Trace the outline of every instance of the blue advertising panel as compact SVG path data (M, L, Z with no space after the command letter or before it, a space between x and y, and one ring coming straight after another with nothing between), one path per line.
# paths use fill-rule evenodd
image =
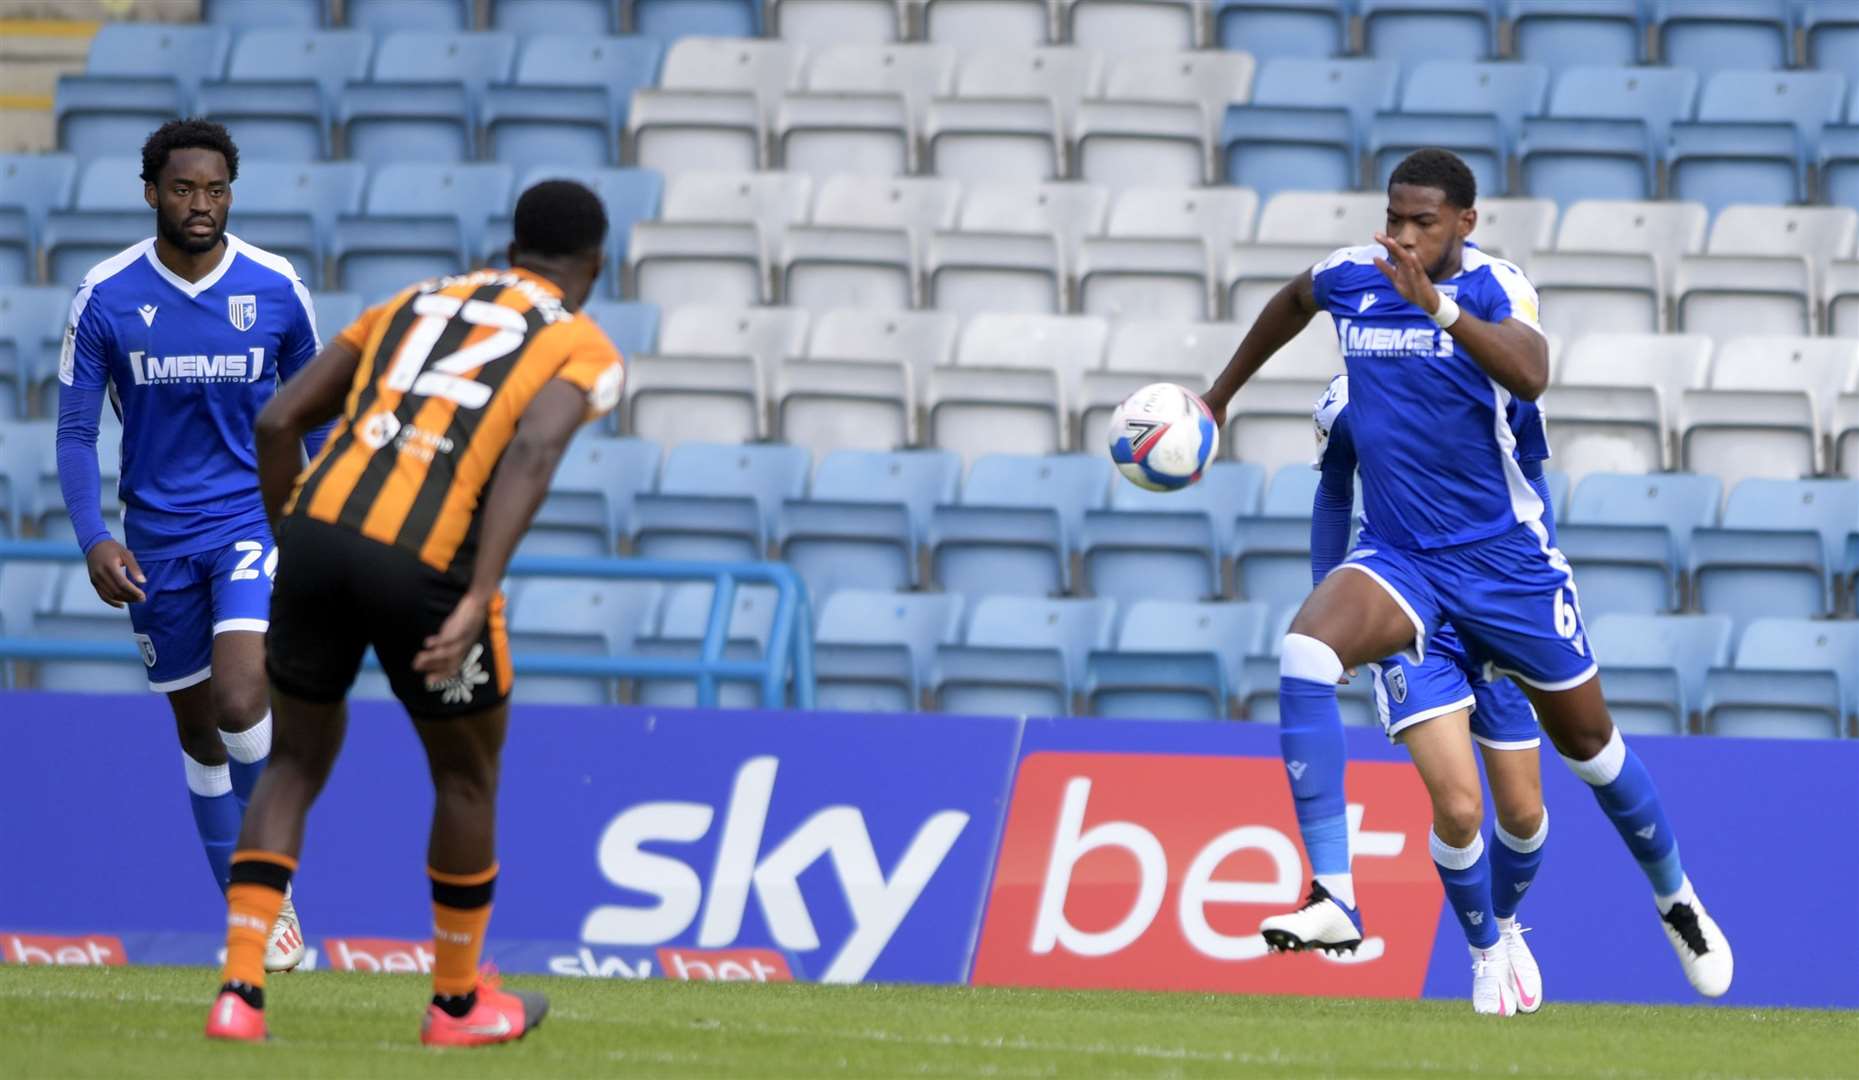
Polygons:
M965 978L1020 728L1015 720L518 706L505 750L498 844L501 864L491 942L540 942L497 957L509 970L548 970L573 964L615 974L642 961L699 963L697 950L756 950L785 958L794 976L827 981L957 982ZM0 790L0 814L11 837L0 886L0 929L74 933L177 932L216 935L225 915L194 836L167 704L159 698L12 694L1 697L0 744L15 774ZM421 751L406 719L391 705L357 703L337 771L310 817L296 893L310 941L334 934L416 943L429 937L430 911L422 868L432 797ZM73 730L82 730L82 754L73 755ZM193 949L183 937L163 947Z

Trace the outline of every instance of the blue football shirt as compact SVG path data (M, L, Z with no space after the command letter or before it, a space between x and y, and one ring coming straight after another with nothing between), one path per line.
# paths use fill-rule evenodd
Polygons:
M1523 522L1541 519L1544 505L1518 466L1519 432L1512 425L1521 405L1420 308L1401 297L1372 261L1385 254L1379 244L1339 249L1312 269L1313 293L1320 308L1332 314L1348 374L1349 425L1358 457L1365 512L1381 540L1399 548L1422 550L1470 543L1501 535ZM1517 266L1466 244L1460 273L1435 286L1467 313L1493 323L1514 317L1540 332L1536 291ZM1540 413L1536 414L1534 438L1542 442Z
M279 384L311 360L320 347L309 293L288 260L243 242L229 232L222 262L198 282L187 282L159 263L153 237L104 261L89 271L74 298L61 356L58 443L61 484L79 543L86 551L109 535L98 507L95 447L100 401L106 392L122 423L120 494L126 545L141 560L173 558L219 548L267 530L255 472L254 421Z

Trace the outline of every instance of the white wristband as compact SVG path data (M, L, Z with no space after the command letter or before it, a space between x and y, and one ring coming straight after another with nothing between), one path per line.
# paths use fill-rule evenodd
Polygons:
M1430 316L1435 323L1442 329L1450 328L1458 319L1461 313L1459 306L1453 298L1440 294L1439 299L1439 305Z

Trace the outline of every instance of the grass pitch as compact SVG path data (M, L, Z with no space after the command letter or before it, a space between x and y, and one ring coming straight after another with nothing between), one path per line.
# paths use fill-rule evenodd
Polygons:
M1859 1016L1834 1012L1550 1004L1541 1014L1496 1022L1473 1016L1468 1002L1422 1002L907 987L840 987L509 978L510 985L545 990L554 1006L543 1028L515 1046L469 1051L428 1051L417 1045L417 1022L430 985L424 977L309 973L272 979L270 1045L210 1045L199 1035L215 982L205 969L0 967L0 1077L102 1077L407 1078L641 1076L1340 1076L1357 1077L1498 1075L1565 1077L1739 1076L1848 1077L1859 1073Z

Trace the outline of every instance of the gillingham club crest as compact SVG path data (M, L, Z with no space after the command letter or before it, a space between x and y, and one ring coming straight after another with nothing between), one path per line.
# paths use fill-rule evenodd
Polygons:
M228 317L231 324L241 332L247 331L255 324L257 304L255 295L232 295L228 300Z

